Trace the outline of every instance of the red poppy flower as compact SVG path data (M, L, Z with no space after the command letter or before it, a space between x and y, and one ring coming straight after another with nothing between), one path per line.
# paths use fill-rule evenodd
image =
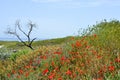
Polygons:
M69 69L66 73L67 75L71 75L72 73Z
M10 75L11 76L9 72L7 75L10 79Z
M97 35L96 34L92 35L96 38Z
M63 56L62 55L61 60L65 60L65 57Z
M29 72L26 72L25 75L27 78L29 76Z
M15 74L16 73L15 70L12 70L12 74Z
M115 58L115 62L120 63L120 59L118 57L116 60Z
M58 54L59 55L63 53L61 51L57 51L55 52L54 53L54 54Z
M58 78L58 80L62 80L62 78Z
M108 69L110 71L114 71L115 69L115 67L113 66L109 66Z
M23 74L23 70L21 68L19 71L20 74Z
M46 69L43 71L43 75L47 74L49 71L50 70Z
M76 47L80 47L81 45L80 41L76 41Z
M56 75L54 74L49 75L48 77L50 80L54 78L53 77Z

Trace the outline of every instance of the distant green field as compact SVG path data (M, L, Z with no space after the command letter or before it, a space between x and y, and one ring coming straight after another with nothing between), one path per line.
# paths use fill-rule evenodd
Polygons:
M32 46L35 48L45 45L43 46L54 45L65 43L68 41L69 41L69 39L73 36L68 36L70 37L59 38L46 40L42 40L33 42ZM21 42L17 41L0 41L0 45L4 45L4 47L6 47L8 49L18 49L16 50L21 49L27 49L26 46L24 46Z

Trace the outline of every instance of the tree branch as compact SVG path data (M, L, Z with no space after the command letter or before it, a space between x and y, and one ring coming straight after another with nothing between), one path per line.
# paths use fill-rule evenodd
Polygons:
M31 45L36 38L32 39L32 41L30 42L30 46Z
M26 36L28 36L21 28L19 21L16 21L16 28L17 26L19 30Z
M30 35L33 29L34 26L35 28L35 24L32 24L32 22L28 23L30 28L29 29L28 34L25 33L21 28L19 21L16 21L15 28L14 32L13 30L12 32L9 28L8 31L5 33L15 35L21 42L22 43L26 46L33 50L34 50L32 46L33 41L36 39L37 38L35 38L31 40ZM17 33L17 27L18 29L19 30L27 37L28 41L23 41Z
M18 36L20 35L16 35L19 40L26 46L29 46Z

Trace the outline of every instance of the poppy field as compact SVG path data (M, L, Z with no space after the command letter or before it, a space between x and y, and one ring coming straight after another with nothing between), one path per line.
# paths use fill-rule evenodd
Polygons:
M22 54L14 59L9 58L5 60L4 61L0 60L0 80L119 80L120 78L120 45L119 41L120 43L120 38L116 35L119 35L120 29L120 28L116 28L118 29L112 27L108 28L100 29L100 31L96 30L96 27L94 27L94 31L88 35L79 36L69 37L68 41L64 43L60 44L44 46L41 46L37 49L26 54ZM112 25L113 27L113 23L117 24L116 26L120 24L120 23L115 21L112 21L106 24L106 22L103 22L95 26L97 26L97 27L102 25L103 26L107 26ZM107 30L109 30L109 34L107 31ZM106 32L108 33L106 35L105 31ZM102 36L101 34L102 32ZM113 44L114 42L114 46Z

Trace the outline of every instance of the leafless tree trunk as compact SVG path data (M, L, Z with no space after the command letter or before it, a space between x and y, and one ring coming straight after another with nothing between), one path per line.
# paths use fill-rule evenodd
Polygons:
M33 50L34 50L32 46L32 44L36 38L31 39L30 36L31 32L32 32L34 27L35 27L37 26L30 21L28 24L28 27L29 29L27 33L26 32L22 30L20 23L20 21L16 21L15 26L15 30L13 31L9 29L7 29L9 30L5 33L15 35L23 44ZM27 38L27 41L23 41L21 37L18 35L17 30L18 30L24 34Z

